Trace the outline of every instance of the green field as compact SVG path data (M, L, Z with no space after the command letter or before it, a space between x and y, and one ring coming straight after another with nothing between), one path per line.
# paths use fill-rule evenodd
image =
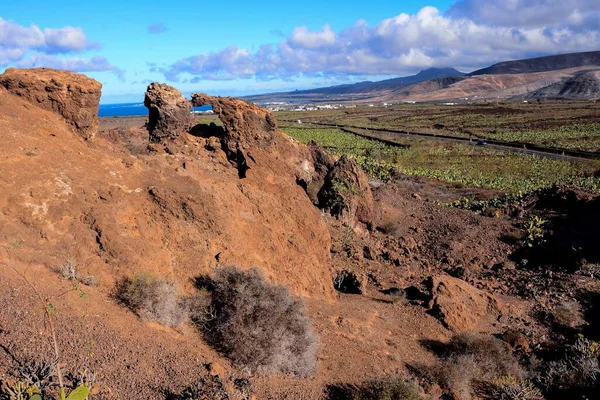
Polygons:
M565 102L519 103L515 102L503 104L488 103L447 105L431 104L406 104L387 107L360 107L345 109L304 112L277 112L277 117L283 126L298 119L374 129L381 128L448 135L458 137L475 137L512 142L537 144L541 146L590 151L600 151L600 103L586 102Z
M554 185L569 186L600 193L600 162L592 161L572 162L499 151L462 144L437 142L424 139L403 140L408 148L399 148L364 138L336 129L324 129L312 128L308 125L289 125L282 128L285 133L304 143L313 140L330 151L339 155L347 154L352 155L363 168L374 177L384 180L389 179L393 170L409 175L428 177L471 187L495 189L507 192L525 192Z

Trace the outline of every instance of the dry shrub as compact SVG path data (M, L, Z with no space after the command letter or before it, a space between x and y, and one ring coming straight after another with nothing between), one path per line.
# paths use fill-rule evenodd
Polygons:
M570 395L576 397L588 396L597 391L599 385L600 373L600 344L582 337L578 337L576 341L571 345L567 346L563 358L557 361L551 361L544 365L541 370L538 379L542 385L544 385L550 393L554 393L559 397L566 395Z
M131 279L127 278L121 281L117 286L116 296L120 301L134 312L141 318L145 320L156 321L163 325L174 327L179 325L188 318L187 308L182 300L177 294L176 288L174 284L159 278L147 275L138 275Z
M261 373L290 372L303 376L310 374L315 369L318 340L311 327L308 318L303 314L301 302L290 295L286 287L269 284L258 270L242 271L234 267L225 267L217 270L212 283L211 293L212 301L210 306L212 319L203 321L205 335L210 344L240 365Z
M417 400L421 399L417 386L400 378L390 378L388 379L368 381L359 385L332 385L327 388L327 398L330 400Z
M186 387L179 395L169 394L166 396L168 400L241 400L248 400L253 399L251 383L246 379L242 378L234 379L233 384L224 382L218 375L213 376L209 375L198 380L194 385Z
M482 384L490 383L507 376L519 378L523 377L524 373L519 364L512 354L506 343L492 337L486 337L470 334L458 334L453 336L440 355L440 362L425 373L436 382L447 392L462 399L471 399L475 387Z
M529 380L517 378L510 376L501 378L489 384L483 394L483 398L491 400L543 400L544 398L540 390Z

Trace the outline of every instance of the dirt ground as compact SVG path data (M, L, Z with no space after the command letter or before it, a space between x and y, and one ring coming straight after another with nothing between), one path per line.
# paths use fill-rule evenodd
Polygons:
M564 302L579 300L582 294L600 293L594 274L575 273L580 267L566 271L558 267L534 268L535 261L547 266L540 256L529 251L522 255L522 244L501 239L521 233L522 224L530 214L537 213L552 222L554 243L579 244L580 266L599 262L593 239L598 232L584 224L598 219L598 200L581 193L557 192L553 196L564 200L550 202L541 195L527 202L519 216L501 210L488 216L436 204L467 195L487 199L498 193L459 188L432 180L397 176L390 183L373 188L377 216L372 229L350 229L331 217L323 215L324 225L331 237L331 252L326 286L332 288L334 277L341 271L352 272L363 280L362 294L325 293L332 289L307 290L304 299L307 313L320 339L317 369L312 377L274 376L254 376L234 366L224 357L205 344L198 329L188 325L175 329L143 321L115 301L111 284L126 270L121 264L137 260L132 254L117 267L106 254L91 270L102 279L98 285L74 287L43 260L44 230L37 230L38 238L21 239L13 234L36 228L36 222L23 215L1 228L0 305L0 373L5 373L21 362L52 358L47 326L36 295L18 274L24 274L52 302L59 343L66 371L93 371L95 378L94 399L162 399L170 393L177 393L200 378L216 373L229 384L240 378L249 378L257 399L321 399L328 384L360 382L371 378L406 374L410 365L434 363L435 357L422 342L428 340L446 341L452 334L431 311L427 280L434 276L455 276L503 302L503 313L499 316L484 316L473 330L485 334L500 334L511 328L524 333L533 348L540 348L555 336L553 323L542 317ZM161 166L168 155L147 155L143 118L103 118L94 151L108 154L118 154L133 160L127 168L138 169ZM125 234L104 245L114 249L128 244ZM3 180L25 185L16 169ZM44 153L43 143L36 147L15 149L19 152ZM12 216L11 200L0 204L4 216ZM170 273L180 278L193 275L190 271L175 270ZM572 210L587 206L587 221ZM150 243L147 248L133 250L151 253L158 243ZM589 315L597 304L582 302ZM396 297L385 293L396 287L402 295ZM439 398L439 392L423 393L427 398ZM226 163L214 173L225 175ZM174 179L170 172L161 172L164 179ZM181 247L198 244L191 239ZM597 328L593 323L587 323L590 332ZM78 241L75 246L88 245L87 241ZM522 259L529 259L529 267L523 266ZM31 128L49 129L50 124ZM94 240L103 241L101 232Z

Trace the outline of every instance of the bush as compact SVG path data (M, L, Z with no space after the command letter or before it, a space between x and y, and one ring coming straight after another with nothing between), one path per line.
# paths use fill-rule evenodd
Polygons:
M218 269L211 285L211 319L203 319L203 328L208 342L236 363L261 373L284 372L291 372L304 377L313 371L316 363L317 337L313 332L308 319L303 313L301 302L291 296L286 288L282 286L269 284L258 270L242 271L233 267Z
M186 387L179 395L171 394L167 394L166 399L171 400L228 400L232 399L243 400L249 400L253 398L251 384L247 379L239 378L234 380L232 384L227 384L217 375L200 378L194 385Z
M436 366L427 369L425 373L432 380L436 382L447 392L462 399L470 399L474 391L473 387L483 384L488 384L504 377L522 378L524 373L517 361L512 354L507 344L492 337L483 337L471 334L458 334L453 336L440 353L440 360Z
M121 302L137 314L141 319L159 322L164 325L173 327L178 325L185 321L188 317L187 308L177 294L175 285L162 279L146 275L138 275L132 279L126 278L117 285L117 289L116 298Z
M598 386L600 375L600 365L599 361L600 353L600 344L581 337L579 337L573 344L567 347L563 358L557 361L551 361L544 365L539 375L539 380L541 384L545 386L550 393L555 393L561 397L566 394L579 395L592 395Z
M485 391L484 398L491 400L543 400L544 398L539 389L537 389L531 381L508 376L498 379L491 383Z
M392 378L390 379L369 381L359 385L334 385L327 388L327 398L330 400L419 400L420 398L417 387L400 378Z

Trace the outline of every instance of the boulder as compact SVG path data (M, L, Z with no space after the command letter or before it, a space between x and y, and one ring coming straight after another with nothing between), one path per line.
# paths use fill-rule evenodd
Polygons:
M193 124L193 120L191 112L192 108L190 102L184 97L180 91L166 84L155 83L151 83L148 87L145 95L144 104L149 109L149 118L147 127L150 137L151 142L160 142L165 139L174 139L184 133L189 131Z
M431 278L431 299L429 303L429 307L432 313L441 321L444 326L453 331L458 332L471 331L478 325L481 319L488 315L496 317L502 314L502 307L498 300L491 295L476 288L464 281L447 275L439 275Z
M342 156L333 166L326 175L324 184L318 193L319 205L323 208L328 210L332 215L337 216L346 223L353 227L358 222L369 224L373 223L374 211L373 197L369 186L367 177L354 160L346 156Z
M99 126L98 111L102 85L95 80L73 72L43 68L25 69L8 68L0 77L0 85L12 94L21 97L33 105L56 113L62 116L75 131L85 139L93 138Z
M309 183L304 181L302 183L309 197L315 205L319 204L318 194L325 182L326 176L335 164L336 160L333 156L326 152L323 148L313 141L311 141L308 146L312 159L312 163L314 167L314 172L310 177Z

